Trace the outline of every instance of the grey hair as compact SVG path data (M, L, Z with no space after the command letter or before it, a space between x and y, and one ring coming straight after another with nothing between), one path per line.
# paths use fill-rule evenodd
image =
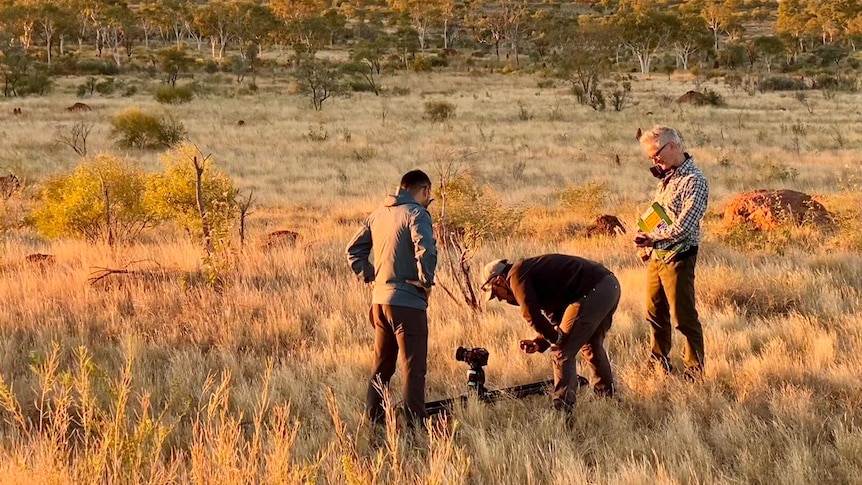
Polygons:
M670 142L676 144L683 152L685 149L682 137L676 129L662 125L656 125L650 130L643 132L640 141L643 144L653 142L660 147Z

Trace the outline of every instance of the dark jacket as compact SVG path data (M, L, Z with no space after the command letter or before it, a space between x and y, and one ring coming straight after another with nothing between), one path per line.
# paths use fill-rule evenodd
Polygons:
M513 264L507 275L509 286L528 323L542 336L552 341L556 339L556 332L549 318L558 324L567 307L584 297L605 277L611 273L607 268L595 262L580 257L558 254L549 254L520 260Z
M427 296L425 292L405 282L409 280L420 281L423 286L430 288L434 283L437 260L436 242L434 238L432 222L429 212L413 198L409 192L400 189L399 194L385 198L384 206L372 213L353 237L347 248L348 261L355 274L363 276L366 281L374 281L374 287L372 303L406 307L423 310L427 309ZM373 266L370 260L373 251Z

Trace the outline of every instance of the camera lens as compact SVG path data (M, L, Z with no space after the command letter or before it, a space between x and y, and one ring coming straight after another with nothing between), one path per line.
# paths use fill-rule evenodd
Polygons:
M456 361L465 361L468 351L469 350L465 348L460 346L456 349L455 357Z

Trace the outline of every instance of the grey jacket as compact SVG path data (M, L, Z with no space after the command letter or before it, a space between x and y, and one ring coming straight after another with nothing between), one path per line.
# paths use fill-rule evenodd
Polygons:
M423 206L416 202L412 195L403 189L396 196L387 196L383 206L372 213L353 237L347 248L348 261L354 273L364 278L366 282L374 282L372 303L406 307L423 310L427 309L427 296L425 292L405 282L409 280L419 281L427 288L433 286L437 262L437 251L430 214ZM369 259L373 251L373 265Z

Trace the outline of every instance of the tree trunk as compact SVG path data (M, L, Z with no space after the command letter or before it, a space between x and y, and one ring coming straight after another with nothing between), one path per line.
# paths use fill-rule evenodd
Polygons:
M444 20L443 30L444 50L449 48L449 39L448 24L449 20L448 18Z
M110 248L114 246L114 235L111 216L110 201L108 186L104 183L104 179L101 182L106 205L105 210L106 236L106 241Z
M199 215L201 219L204 248L208 257L211 257L213 252L208 216L203 195L202 180L202 176L204 169L204 164L207 160L199 160L195 155L193 162L195 170L196 182L196 199Z

